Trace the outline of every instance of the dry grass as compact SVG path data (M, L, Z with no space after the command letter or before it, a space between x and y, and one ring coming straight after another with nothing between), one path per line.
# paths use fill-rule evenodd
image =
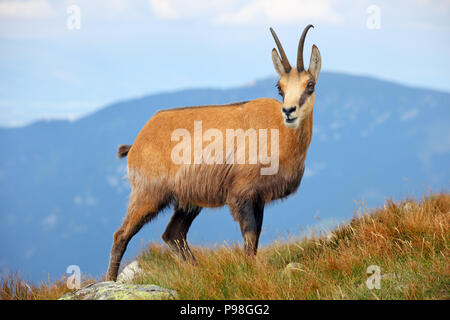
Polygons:
M146 274L139 279L141 283L152 283L177 290L181 299L450 299L449 235L450 217L450 194L441 194L428 196L420 202L412 201L405 201L399 204L388 201L384 208L375 210L369 214L365 212L355 217L349 224L339 227L327 236L277 243L261 249L256 259L250 259L244 256L242 250L237 247L197 248L193 249L198 261L198 266L181 263L164 248L158 245L152 245L138 258ZM369 290L365 283L369 276L366 272L369 265L380 266L382 276L380 289ZM291 261L297 263L294 269L284 270Z
M368 213L364 211L353 218L350 223L339 227L328 235L280 242L261 248L256 259L247 258L240 247L234 247L193 248L198 262L196 266L180 262L163 246L153 244L137 258L145 273L134 282L153 284L176 290L180 299L450 299L449 229L450 223L450 194L443 194L426 196L422 201L407 200L397 204L389 200L383 208ZM4 277L0 285L0 299L54 299L69 291L62 280L54 283L30 287L18 277ZM379 266L382 276L380 289L369 290L365 283L369 276L366 272L369 265ZM295 268L286 270L286 265L295 261Z
M26 281L18 274L10 273L10 274L2 276L0 280L0 300L54 300L71 291L67 286L65 278L52 282L48 281L37 284L33 284ZM82 286L95 282L95 280L91 278L85 278L82 282Z

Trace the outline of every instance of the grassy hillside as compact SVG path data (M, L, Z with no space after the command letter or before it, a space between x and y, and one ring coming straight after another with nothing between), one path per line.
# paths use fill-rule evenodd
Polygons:
M400 203L387 201L385 206L367 213L363 210L354 217L350 223L339 227L332 232L307 238L274 243L269 246L261 248L256 259L246 258L243 253L239 247L193 248L198 262L196 266L180 262L164 247L156 244L150 245L137 259L145 272L136 279L136 283L155 284L176 290L180 299L450 299L450 231L450 194L443 194L426 196L420 201L406 200ZM53 299L68 291L64 286L64 282L34 286L27 289L26 284L16 277L3 278L0 290L0 299ZM367 270L370 265L377 266L381 272L380 289L369 289L366 284L368 277Z

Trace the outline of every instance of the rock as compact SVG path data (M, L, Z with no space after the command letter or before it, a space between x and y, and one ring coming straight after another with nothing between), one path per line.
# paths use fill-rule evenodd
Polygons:
M131 282L138 275L143 273L142 269L139 266L138 261L135 260L126 266L123 270L119 275L117 279L117 282L122 283Z
M126 283L119 283L111 281L106 281L88 285L74 292L68 293L62 296L59 300L164 300L177 298L176 291L167 289L154 285L142 285Z

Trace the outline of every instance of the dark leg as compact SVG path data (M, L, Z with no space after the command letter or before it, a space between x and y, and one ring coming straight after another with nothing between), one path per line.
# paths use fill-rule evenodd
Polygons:
M264 203L263 201L258 199L254 203L254 210L255 218L257 226L257 236L255 252L257 251L260 236L262 228L264 211Z
M132 192L130 197L130 201L127 214L120 228L114 233L114 240L110 255L110 260L106 278L108 280L114 281L117 279L119 267L124 253L130 240L142 227L145 224L157 215L167 204L151 198L147 195L138 195Z
M238 201L229 203L230 209L235 220L237 220L240 226L241 231L244 241L244 248L247 255L251 256L256 255L258 246L259 238L261 232L263 217L263 213L264 203L259 200L251 201L250 199L245 201Z
M176 206L175 207L174 213L164 233L163 232L162 238L173 252L179 257L184 260L196 261L188 245L187 240L187 234L190 227L193 221L198 215L202 209L200 207L194 206L187 208L180 208Z

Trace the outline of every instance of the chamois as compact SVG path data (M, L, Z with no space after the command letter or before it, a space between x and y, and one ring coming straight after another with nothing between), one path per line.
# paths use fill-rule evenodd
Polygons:
M305 167L305 160L312 136L313 110L315 99L315 87L321 67L321 58L318 48L313 44L308 71L304 69L303 50L306 34L313 25L307 25L300 38L297 55L297 68L293 70L275 32L270 28L280 55L275 48L271 51L274 67L280 78L277 84L282 103L275 99L263 98L234 104L191 107L160 111L149 120L138 135L133 145L119 146L118 157L128 156L128 176L131 186L131 191L127 215L119 229L114 233L107 278L115 282L122 257L131 238L148 222L166 207L173 204L174 212L162 238L171 250L181 259L196 262L187 242L186 235L193 221L204 207L219 207L228 205L234 220L239 223L244 242L244 248L247 255L256 255L263 219L264 206L271 201L283 198L295 192L299 187ZM277 160L274 172L264 173L269 148L272 158ZM259 131L259 153L254 152L256 135ZM223 138L226 134L231 146L223 147ZM178 150L172 146L182 138L185 143L178 143ZM266 147L267 135L269 128L271 140ZM204 141L213 141L204 149ZM207 132L195 133L199 127ZM181 153L184 162L178 161ZM260 162L254 161L258 154ZM233 142L241 139L242 144ZM192 132L195 139L190 140ZM234 133L229 140L228 135Z

